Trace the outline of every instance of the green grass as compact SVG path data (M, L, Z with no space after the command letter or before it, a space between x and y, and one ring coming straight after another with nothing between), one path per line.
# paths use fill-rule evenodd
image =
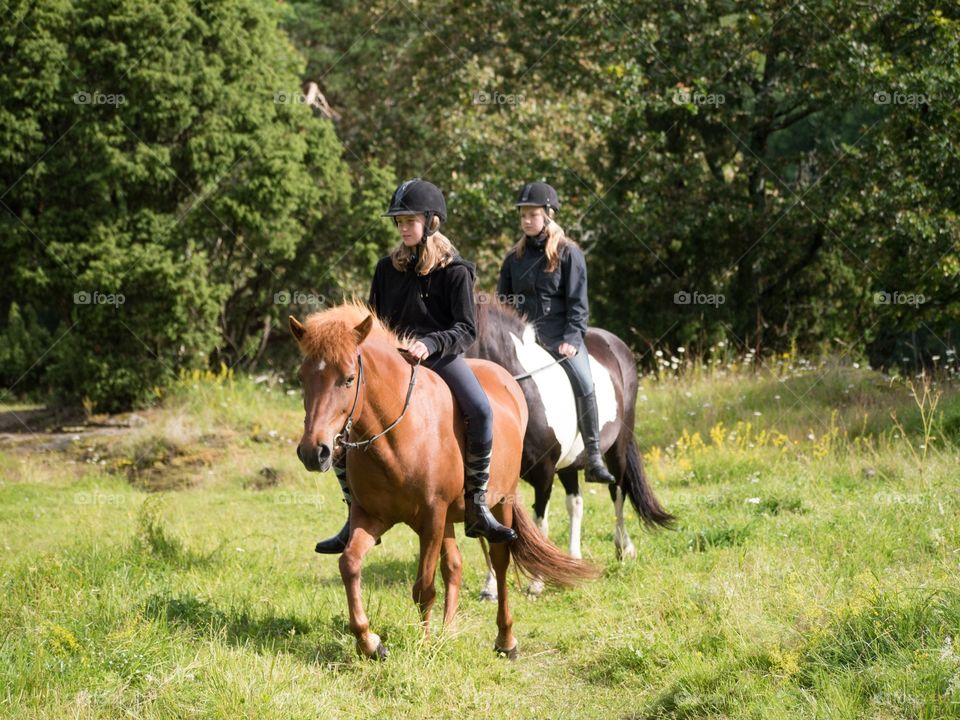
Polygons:
M583 553L604 568L600 580L570 591L549 590L539 599L527 598L515 578L511 600L521 656L514 664L494 657L495 607L476 599L485 571L476 542L464 541L465 573L459 625L450 632L439 628L424 641L410 595L416 559L416 537L404 528L393 529L368 557L364 573L365 609L392 653L386 664L361 661L354 652L336 560L314 555L313 542L340 527L345 513L332 476L304 473L293 452L302 422L299 395L247 379L186 382L160 406L144 413L146 424L122 434L82 439L63 451L0 450L0 716L15 718L595 717L600 718L943 718L960 716L960 654L953 647L960 624L958 459L950 418L960 418L960 392L944 385L934 440L926 457L914 455L922 433L918 410L906 387L867 370L833 367L794 373L788 378L726 370L643 383L636 430L656 492L680 520L674 532L644 533L633 516L627 523L640 557L620 564L613 559L613 510L603 489L586 485ZM739 421L790 438L782 447L728 438L719 446L709 436L719 421L732 430ZM551 516L551 537L564 547L567 526L559 484ZM704 439L702 445L679 442L685 430ZM895 411L909 437L900 437L889 413Z

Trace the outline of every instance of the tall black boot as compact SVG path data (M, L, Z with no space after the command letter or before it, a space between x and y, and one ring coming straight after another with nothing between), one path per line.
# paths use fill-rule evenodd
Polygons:
M489 469L492 453L492 442L472 449L468 447L465 468L465 513L464 520L466 537L483 537L492 543L500 543L511 542L517 538L516 532L498 522L486 505L486 490L489 478Z
M579 429L585 445L586 463L585 477L587 482L615 484L616 480L604 465L600 450L600 432L597 406L594 391L588 395L575 398Z
M314 551L321 554L340 554L345 550L349 539L350 522L349 517L349 510L351 502L351 496L346 477L346 462L345 457L333 466L334 472L342 491L344 501L348 509L348 519L339 532L333 536L317 543ZM380 545L379 537L375 544Z

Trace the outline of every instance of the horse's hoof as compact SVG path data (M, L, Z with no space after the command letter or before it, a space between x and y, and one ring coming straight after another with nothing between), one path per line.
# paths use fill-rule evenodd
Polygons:
M498 599L497 592L485 589L480 592L479 597L480 600L486 602L493 602Z
M518 660L518 643L515 643L512 648L508 649L499 648L495 644L495 651L498 657L502 657L512 661Z
M368 659L381 661L387 659L388 653L379 636L374 633L370 633L365 643L357 640L357 650L360 655Z

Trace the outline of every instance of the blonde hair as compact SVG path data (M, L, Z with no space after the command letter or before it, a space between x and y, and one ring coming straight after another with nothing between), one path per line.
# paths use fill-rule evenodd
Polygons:
M434 232L427 237L426 241L419 245L419 255L416 268L417 275L426 275L438 268L445 267L458 255L458 251L449 239L437 230L441 223L439 217L433 215L430 228ZM407 270L413 251L401 241L390 255L394 268L402 272Z
M566 236L562 227L554 221L554 210L550 208L544 208L546 215L544 228L547 236L544 252L547 260L546 271L553 272L558 269L560 257L560 250L567 245L577 246L575 242ZM519 258L523 256L526 244L526 236L522 236L511 250Z

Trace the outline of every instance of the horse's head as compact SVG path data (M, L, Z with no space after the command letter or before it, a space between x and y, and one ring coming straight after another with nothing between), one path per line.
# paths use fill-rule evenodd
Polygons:
M355 326L341 319L326 318L320 313L307 318L306 324L300 323L294 316L289 316L290 329L300 346L303 359L298 375L302 383L305 409L304 431L296 453L307 470L325 472L331 468L336 451L335 438L344 426L358 397L358 349L373 327L373 316L369 315Z

